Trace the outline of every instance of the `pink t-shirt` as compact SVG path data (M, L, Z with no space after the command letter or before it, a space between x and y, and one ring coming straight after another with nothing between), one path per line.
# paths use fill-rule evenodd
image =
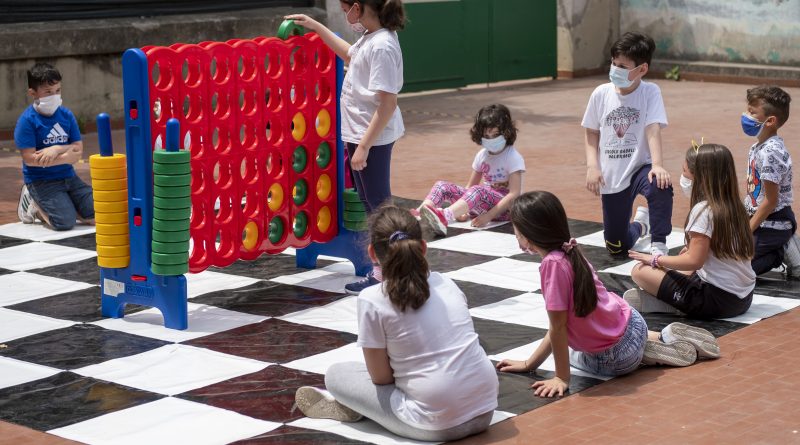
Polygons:
M573 287L574 273L569 259L562 250L553 250L542 261L540 268L541 285L547 311L568 311L567 325L568 343L571 348L578 351L591 353L603 351L616 344L625 332L630 315L630 306L616 294L607 290L591 267L598 296L597 306L594 311L585 317L579 317L574 314Z

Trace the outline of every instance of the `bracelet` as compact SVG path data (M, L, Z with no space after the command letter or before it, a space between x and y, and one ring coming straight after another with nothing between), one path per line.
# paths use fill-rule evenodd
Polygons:
M659 253L652 255L651 263L651 267L656 268L660 268L659 262L659 258L663 255Z
M527 358L524 362L525 371L529 371L528 365L527 362Z

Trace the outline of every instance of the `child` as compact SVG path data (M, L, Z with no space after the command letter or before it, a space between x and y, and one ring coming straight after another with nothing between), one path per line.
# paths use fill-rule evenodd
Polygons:
M472 162L472 173L465 188L446 181L438 181L418 209L412 210L412 214L424 216L437 235L446 235L448 224L458 219L474 218L471 224L476 227L484 226L493 220L507 220L507 211L514 199L522 192L522 174L525 170L525 161L513 146L516 139L517 130L513 123L508 108L503 105L497 104L484 107L477 113L474 124L470 132L472 141L482 146ZM444 202L450 202L450 206L444 209L440 208Z
M301 387L296 394L297 406L309 417L354 421L366 416L397 435L423 441L450 441L478 433L488 428L497 402L499 384L497 376L475 333L465 297L452 280L429 270L425 255L426 247L419 222L406 211L392 205L378 209L370 218L370 235L369 256L383 267L384 283L366 289L357 297L359 333L357 344L362 347L366 365L354 362L333 364L326 373L325 384L333 397L315 388Z
M613 255L623 254L633 246L640 237L651 234L651 251L666 254L666 237L671 233L672 191L669 173L663 168L662 159L661 128L668 124L659 86L642 80L647 73L655 47L653 39L642 34L627 32L611 48L610 82L597 87L591 96L581 125L585 128L585 142L587 161L586 185L588 190L601 197L606 248ZM633 203L637 195L644 195L649 207L638 207L633 223L629 223Z
M21 154L24 183L18 208L18 215L23 223L32 223L38 218L48 227L58 231L69 230L75 226L76 218L93 225L94 211L92 189L77 176L72 165L81 158L83 147L76 118L69 109L61 105L61 75L57 69L47 63L36 63L27 73L29 88L27 92L35 101L19 116L14 134L15 143Z
M784 258L784 247L791 239L797 227L796 219L791 207L793 199L792 186L792 164L791 157L782 138L778 136L778 129L785 124L789 116L791 98L785 91L776 86L760 86L747 90L747 112L742 115L741 122L743 130L748 136L756 137L756 143L751 146L748 157L747 178L747 194L744 201L745 207L750 217L749 226L755 240L755 251L751 265L758 276L780 265Z
M530 253L534 252L542 257L540 272L542 292L551 326L539 346L529 359L522 361L504 359L496 365L500 371L520 372L535 370L552 352L555 360L555 378L534 383L535 394L542 397L561 396L568 389L570 377L569 365L597 375L616 376L632 372L642 364L666 364L676 366L689 366L699 357L715 358L719 356L719 348L712 334L702 329L672 322L660 333L648 331L646 323L640 314L617 295L606 290L570 234L566 214L558 198L549 192L536 191L523 194L512 205L510 216L521 249ZM568 353L568 346L574 350Z
M347 147L355 187L368 212L372 212L391 197L390 184L390 163L393 145L404 133L404 125L397 103L397 96L403 85L403 63L400 45L396 31L403 28L406 19L402 0L341 0L340 4L347 20L355 32L364 34L352 46L317 21L303 14L285 16L307 29L316 32L329 47L349 65L342 87L341 98L341 136ZM380 269L375 268L365 279L346 285L345 290L351 294L357 294L363 289L381 281Z
M630 251L630 257L642 262L633 268L632 278L645 292L633 288L625 293L624 298L633 307L642 312L682 312L691 317L705 319L734 317L747 311L752 301L756 275L749 264L753 254L753 242L745 209L741 206L734 163L731 153L725 146L714 144L703 144L697 150L691 192L691 210L688 216L685 229L687 246L679 255L669 256L658 254L650 255Z

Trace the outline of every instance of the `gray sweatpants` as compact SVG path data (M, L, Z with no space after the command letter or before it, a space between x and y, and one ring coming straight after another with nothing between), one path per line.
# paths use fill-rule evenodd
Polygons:
M334 396L337 401L370 419L376 422L391 432L399 436L422 441L452 441L485 431L489 426L493 415L492 411L480 415L460 425L444 430L433 431L420 429L409 425L400 420L393 412L390 405L390 397L395 389L395 384L376 385L372 382L365 364L356 362L345 362L332 365L325 374L325 382L327 390Z

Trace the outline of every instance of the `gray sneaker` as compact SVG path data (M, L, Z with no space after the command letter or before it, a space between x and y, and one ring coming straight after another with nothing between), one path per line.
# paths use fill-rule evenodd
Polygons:
M666 343L658 341L647 340L644 351L644 355L642 360L642 364L647 365L663 365L681 367L689 366L695 362L697 358L697 352L694 345L686 341L677 341L670 343Z
M717 341L712 333L704 329L676 322L665 327L661 332L662 338L665 342L670 343L678 341L685 341L691 343L697 351L698 359L705 358L718 358L720 355L720 349Z
M786 266L786 272L789 277L800 278L800 237L798 234L794 234L784 248L784 262Z
M25 224L31 224L35 222L35 221L31 207L31 205L35 205L34 201L26 185L24 183L21 189L18 206L18 216L19 220Z
M641 289L637 289L630 289L623 294L623 299L633 308L642 313L655 313L682 314L682 312L665 302L648 293Z
M336 401L333 397L319 389L307 386L303 386L296 391L295 400L296 405L304 415L310 418L323 419L330 419L345 422L355 422L361 420L364 416Z

